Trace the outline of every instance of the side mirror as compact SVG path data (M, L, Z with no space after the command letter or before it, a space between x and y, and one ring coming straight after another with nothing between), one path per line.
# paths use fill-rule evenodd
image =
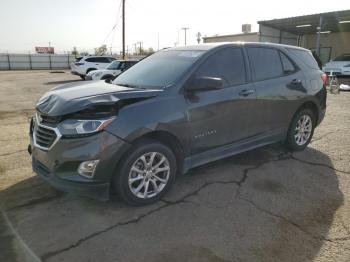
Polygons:
M223 86L223 81L221 78L211 77L198 77L200 78L195 78L186 85L186 91L192 92L210 90L221 89Z

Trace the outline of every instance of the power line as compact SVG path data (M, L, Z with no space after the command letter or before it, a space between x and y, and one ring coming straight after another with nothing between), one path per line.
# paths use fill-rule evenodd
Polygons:
M122 58L125 59L125 0L122 0Z
M110 31L105 38L101 45L103 45L109 37L111 34L116 28L120 20L120 10L122 5L122 1L123 1L125 0L121 0L119 4L119 6L117 14L117 18L116 23L115 23Z

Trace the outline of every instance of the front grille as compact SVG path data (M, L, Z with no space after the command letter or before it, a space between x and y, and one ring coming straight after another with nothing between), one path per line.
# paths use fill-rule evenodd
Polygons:
M43 127L44 126L37 125L36 129L35 130L35 143L41 147L45 149L49 149L57 139L57 135L55 131L51 129Z

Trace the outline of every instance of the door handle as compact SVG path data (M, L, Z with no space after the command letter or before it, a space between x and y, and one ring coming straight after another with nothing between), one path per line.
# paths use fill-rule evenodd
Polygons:
M299 79L293 79L291 82L291 84L296 85L301 83L301 80Z
M239 92L240 97L241 96L244 96L245 97L255 93L255 90L251 89L247 90L243 90Z

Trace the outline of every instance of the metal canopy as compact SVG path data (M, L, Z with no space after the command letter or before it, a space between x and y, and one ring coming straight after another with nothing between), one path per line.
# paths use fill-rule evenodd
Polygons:
M326 32L328 31L333 32L350 32L350 16L350 10L342 10L344 11L339 11L323 13L301 16L279 19L268 20L262 21L258 21L258 24L299 35L308 34L314 34L318 32L317 27L319 26L320 18L321 16L323 22L321 31ZM345 23L344 22L348 21L349 22Z

